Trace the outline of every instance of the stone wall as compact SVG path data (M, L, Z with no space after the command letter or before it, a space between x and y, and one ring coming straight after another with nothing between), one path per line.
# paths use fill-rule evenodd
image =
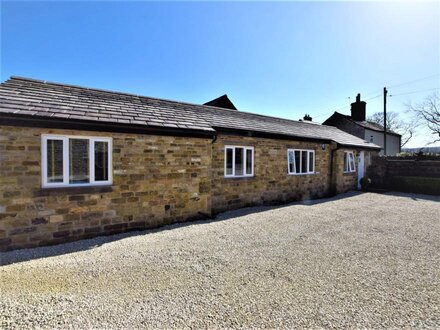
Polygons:
M321 143L293 141L220 134L213 144L212 139L147 135L0 126L0 250L5 250L54 244L100 235L161 226L167 224L206 217L219 212L254 205L285 203L291 201L324 197L331 193L356 189L356 174L343 174L343 149L334 152L334 175L330 173L332 150L337 146L327 143L323 151ZM41 134L97 136L111 137L113 141L113 182L112 186L91 187L41 188ZM247 178L224 178L224 145L254 146L254 176ZM287 149L315 149L315 174L289 175L287 171Z
M330 183L330 145L326 144L326 150L322 150L321 143L304 142L225 135L221 134L213 145L212 174L212 209L213 213L254 205L285 203L289 201L316 198L325 196L329 193ZM230 178L224 178L224 145L247 146L253 146L255 155L254 177ZM287 149L315 149L315 168L316 174L298 175L289 175L287 166Z
M190 219L205 217L211 213L211 188L209 174L211 163L211 139L91 132L1 126L0 131L0 250L55 244L98 235L104 233L108 234L138 228L147 228ZM113 137L113 185L100 187L77 187L41 189L41 134L57 134Z
M350 149L339 149L334 152L333 171L333 183L335 191L333 192L338 193L346 192L348 191L357 189L357 175L358 163L357 159L358 153L356 150ZM344 151L353 151L356 159L356 172L350 173L344 173Z

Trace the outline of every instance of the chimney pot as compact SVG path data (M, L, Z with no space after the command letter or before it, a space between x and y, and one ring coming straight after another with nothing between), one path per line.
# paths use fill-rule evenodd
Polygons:
M304 121L312 121L312 117L308 114L305 114L305 116L303 118Z

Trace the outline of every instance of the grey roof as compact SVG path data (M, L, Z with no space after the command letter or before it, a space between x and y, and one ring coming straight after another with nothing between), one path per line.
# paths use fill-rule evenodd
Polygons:
M345 115L338 112L335 112L334 114L327 119L324 123L325 124L329 119L333 117L336 121L340 118L346 119L364 128L380 132L383 132L383 125L370 121L364 120L366 121L357 121L353 119L350 115ZM395 135L402 136L401 135L389 129L387 129L387 133Z
M365 141L331 126L319 125L215 107L153 98L136 95L55 83L19 77L13 77L0 85L0 113L9 114L16 116L38 117L48 119L65 119L94 121L151 127L159 127L183 130L195 130L209 132L224 129L241 130L308 139L314 139L334 141L342 145L369 148L381 148L376 145Z
M369 121L354 121L355 123L368 129L376 131L383 132L383 125L381 125L377 123ZM387 129L387 133L398 135L401 135L389 129Z

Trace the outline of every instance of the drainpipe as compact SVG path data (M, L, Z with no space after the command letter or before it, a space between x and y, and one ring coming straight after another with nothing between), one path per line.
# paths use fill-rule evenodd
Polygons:
M337 143L335 149L332 149L331 153L330 164L330 188L329 195L332 196L336 195L336 181L333 185L334 173L334 153L338 150L340 149L340 144Z
M214 133L214 136L211 143L214 144L216 141L218 136L216 130Z
M216 141L218 137L217 131L214 131L214 135L211 142L212 146L211 147L211 169L209 170L208 171L211 185L210 190L210 194L208 202L208 207L209 213L203 213L203 215L200 211L199 214L200 214L206 218L211 219L215 218L214 217L212 206L212 188L213 190L212 178L213 174L211 173L213 172L212 167L213 158L212 156L214 147L213 145Z

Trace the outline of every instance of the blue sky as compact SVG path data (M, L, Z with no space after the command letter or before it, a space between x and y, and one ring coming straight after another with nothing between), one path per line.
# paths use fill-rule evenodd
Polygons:
M349 103L359 91L367 101L367 114L382 110L382 98L380 94L384 86L390 86L389 111L397 111L406 117L404 103L409 101L418 102L431 92L426 90L440 87L440 4L435 2L415 3L293 2L244 2L238 3L224 2L13 2L2 1L1 7L1 80L17 75L47 80L120 91L196 103L202 103L227 93L239 110L297 119L308 113L317 121L322 121L335 110L349 114ZM410 146L424 145L427 140L427 131L421 130ZM420 78L417 82L400 85Z

